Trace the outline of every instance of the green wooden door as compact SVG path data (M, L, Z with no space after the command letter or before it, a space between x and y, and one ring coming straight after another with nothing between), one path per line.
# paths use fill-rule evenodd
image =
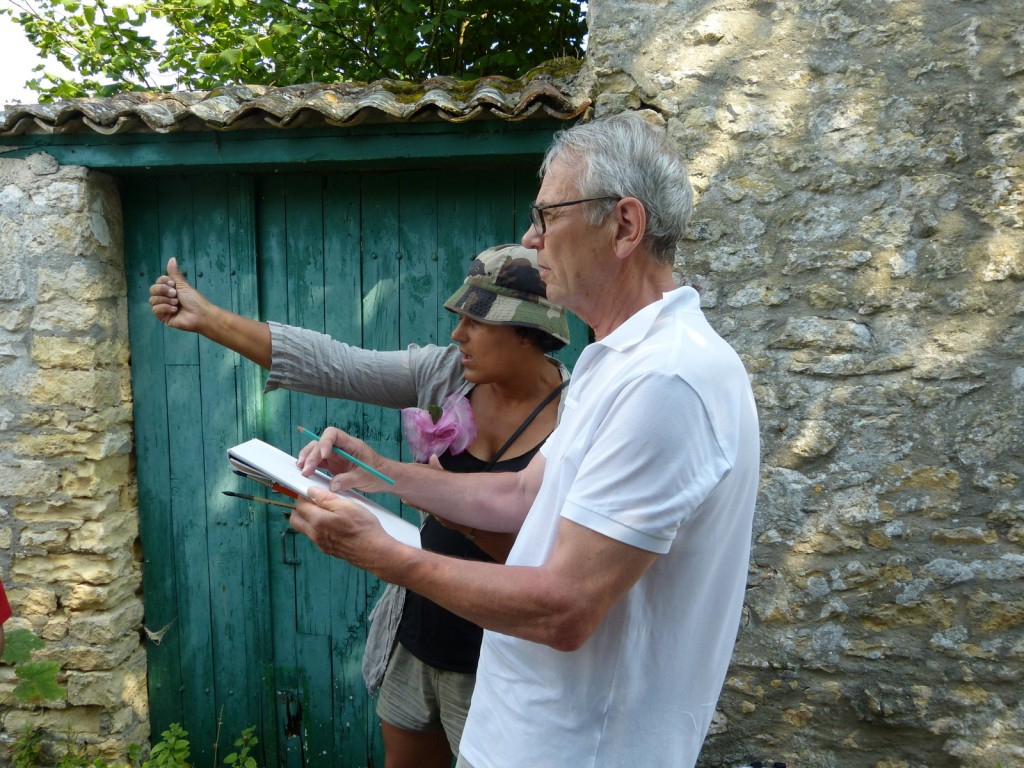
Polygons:
M535 164L527 167L256 176L196 176L124 177L123 189L146 615L149 642L149 685L154 742L169 723L179 722L188 730L196 765L214 765L213 745L219 734L219 763L243 729L255 724L263 766L383 766L377 723L359 673L368 613L381 587L373 578L321 554L274 509L222 496L221 490L257 491L229 471L225 448L255 435L294 453L304 444L294 428L300 424L315 430L332 423L361 436L385 455L402 456L398 413L353 403L281 392L262 395L265 374L255 365L196 336L164 329L149 313L148 289L170 256L177 256L191 282L213 301L245 315L311 328L368 348L397 349L412 343L446 343L455 319L441 304L461 281L474 255L486 246L518 240L527 222L526 207L536 192ZM586 337L579 321L572 325L576 343L562 355L571 364Z

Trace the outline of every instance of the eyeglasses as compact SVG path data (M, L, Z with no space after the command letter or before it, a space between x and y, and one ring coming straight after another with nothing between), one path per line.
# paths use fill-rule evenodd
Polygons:
M531 204L529 214L532 225L537 229L538 233L542 235L546 233L546 222L544 216L544 211L550 209L571 206L589 202L604 200L621 200L621 196L601 196L564 202L544 205Z

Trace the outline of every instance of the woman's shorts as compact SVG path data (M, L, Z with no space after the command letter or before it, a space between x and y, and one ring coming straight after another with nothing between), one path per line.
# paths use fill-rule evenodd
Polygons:
M416 732L433 732L443 728L448 738L453 754L457 755L477 675L439 670L426 664L415 657L400 644L396 642L381 686L377 706L377 714L384 722L401 729Z

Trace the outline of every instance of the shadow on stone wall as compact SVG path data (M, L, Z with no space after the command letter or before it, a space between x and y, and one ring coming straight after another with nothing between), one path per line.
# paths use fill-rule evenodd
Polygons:
M1020 3L863 3L844 0L796 3L593 3L589 59L597 112L649 108L661 114L688 159L699 198L689 238L678 258L679 279L700 288L711 322L744 354L761 412L764 465L747 604L735 660L700 764L731 767L757 755L805 766L1010 766L1024 761L1024 704L1021 693L1024 611L1024 513L1022 444L1024 268L1024 128L1020 104L1024 58Z

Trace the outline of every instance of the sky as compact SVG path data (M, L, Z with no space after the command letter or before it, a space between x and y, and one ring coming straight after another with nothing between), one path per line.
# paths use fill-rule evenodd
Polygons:
M7 16L0 16L0 57L2 61L0 68L0 106L13 103L38 103L38 95L24 86L26 81L36 76L31 69L40 62L36 50L27 40L21 27L14 20ZM0 8L19 10L12 0L0 0ZM147 24L142 28L147 34L154 35L160 34L158 25L151 26ZM48 69L55 73L66 74L66 70L52 61ZM108 5L126 4L135 0L109 0ZM157 77L157 82L166 82L166 76L162 75ZM20 0L21 5L27 5L32 0Z
M0 105L19 102L26 103L38 103L35 93L24 87L24 83L33 76L32 69L38 61L35 49L25 38L21 27L9 17L3 15L0 19L0 51L2 51L3 64L0 68ZM0 8L13 8L11 0L0 0Z
M31 69L40 61L36 50L25 38L22 28L14 20L7 16L0 16L0 78L0 108L7 104L18 103L38 104L37 94L24 86L25 82L35 76ZM148 23L142 30L154 37L161 35L158 24L151 27ZM13 0L0 0L0 8L18 9ZM49 68L54 73L65 73L64 68L52 62ZM158 73L155 78L158 83L167 83L168 75ZM110 5L132 3L134 0L108 0ZM22 6L28 4L32 0L18 0Z

